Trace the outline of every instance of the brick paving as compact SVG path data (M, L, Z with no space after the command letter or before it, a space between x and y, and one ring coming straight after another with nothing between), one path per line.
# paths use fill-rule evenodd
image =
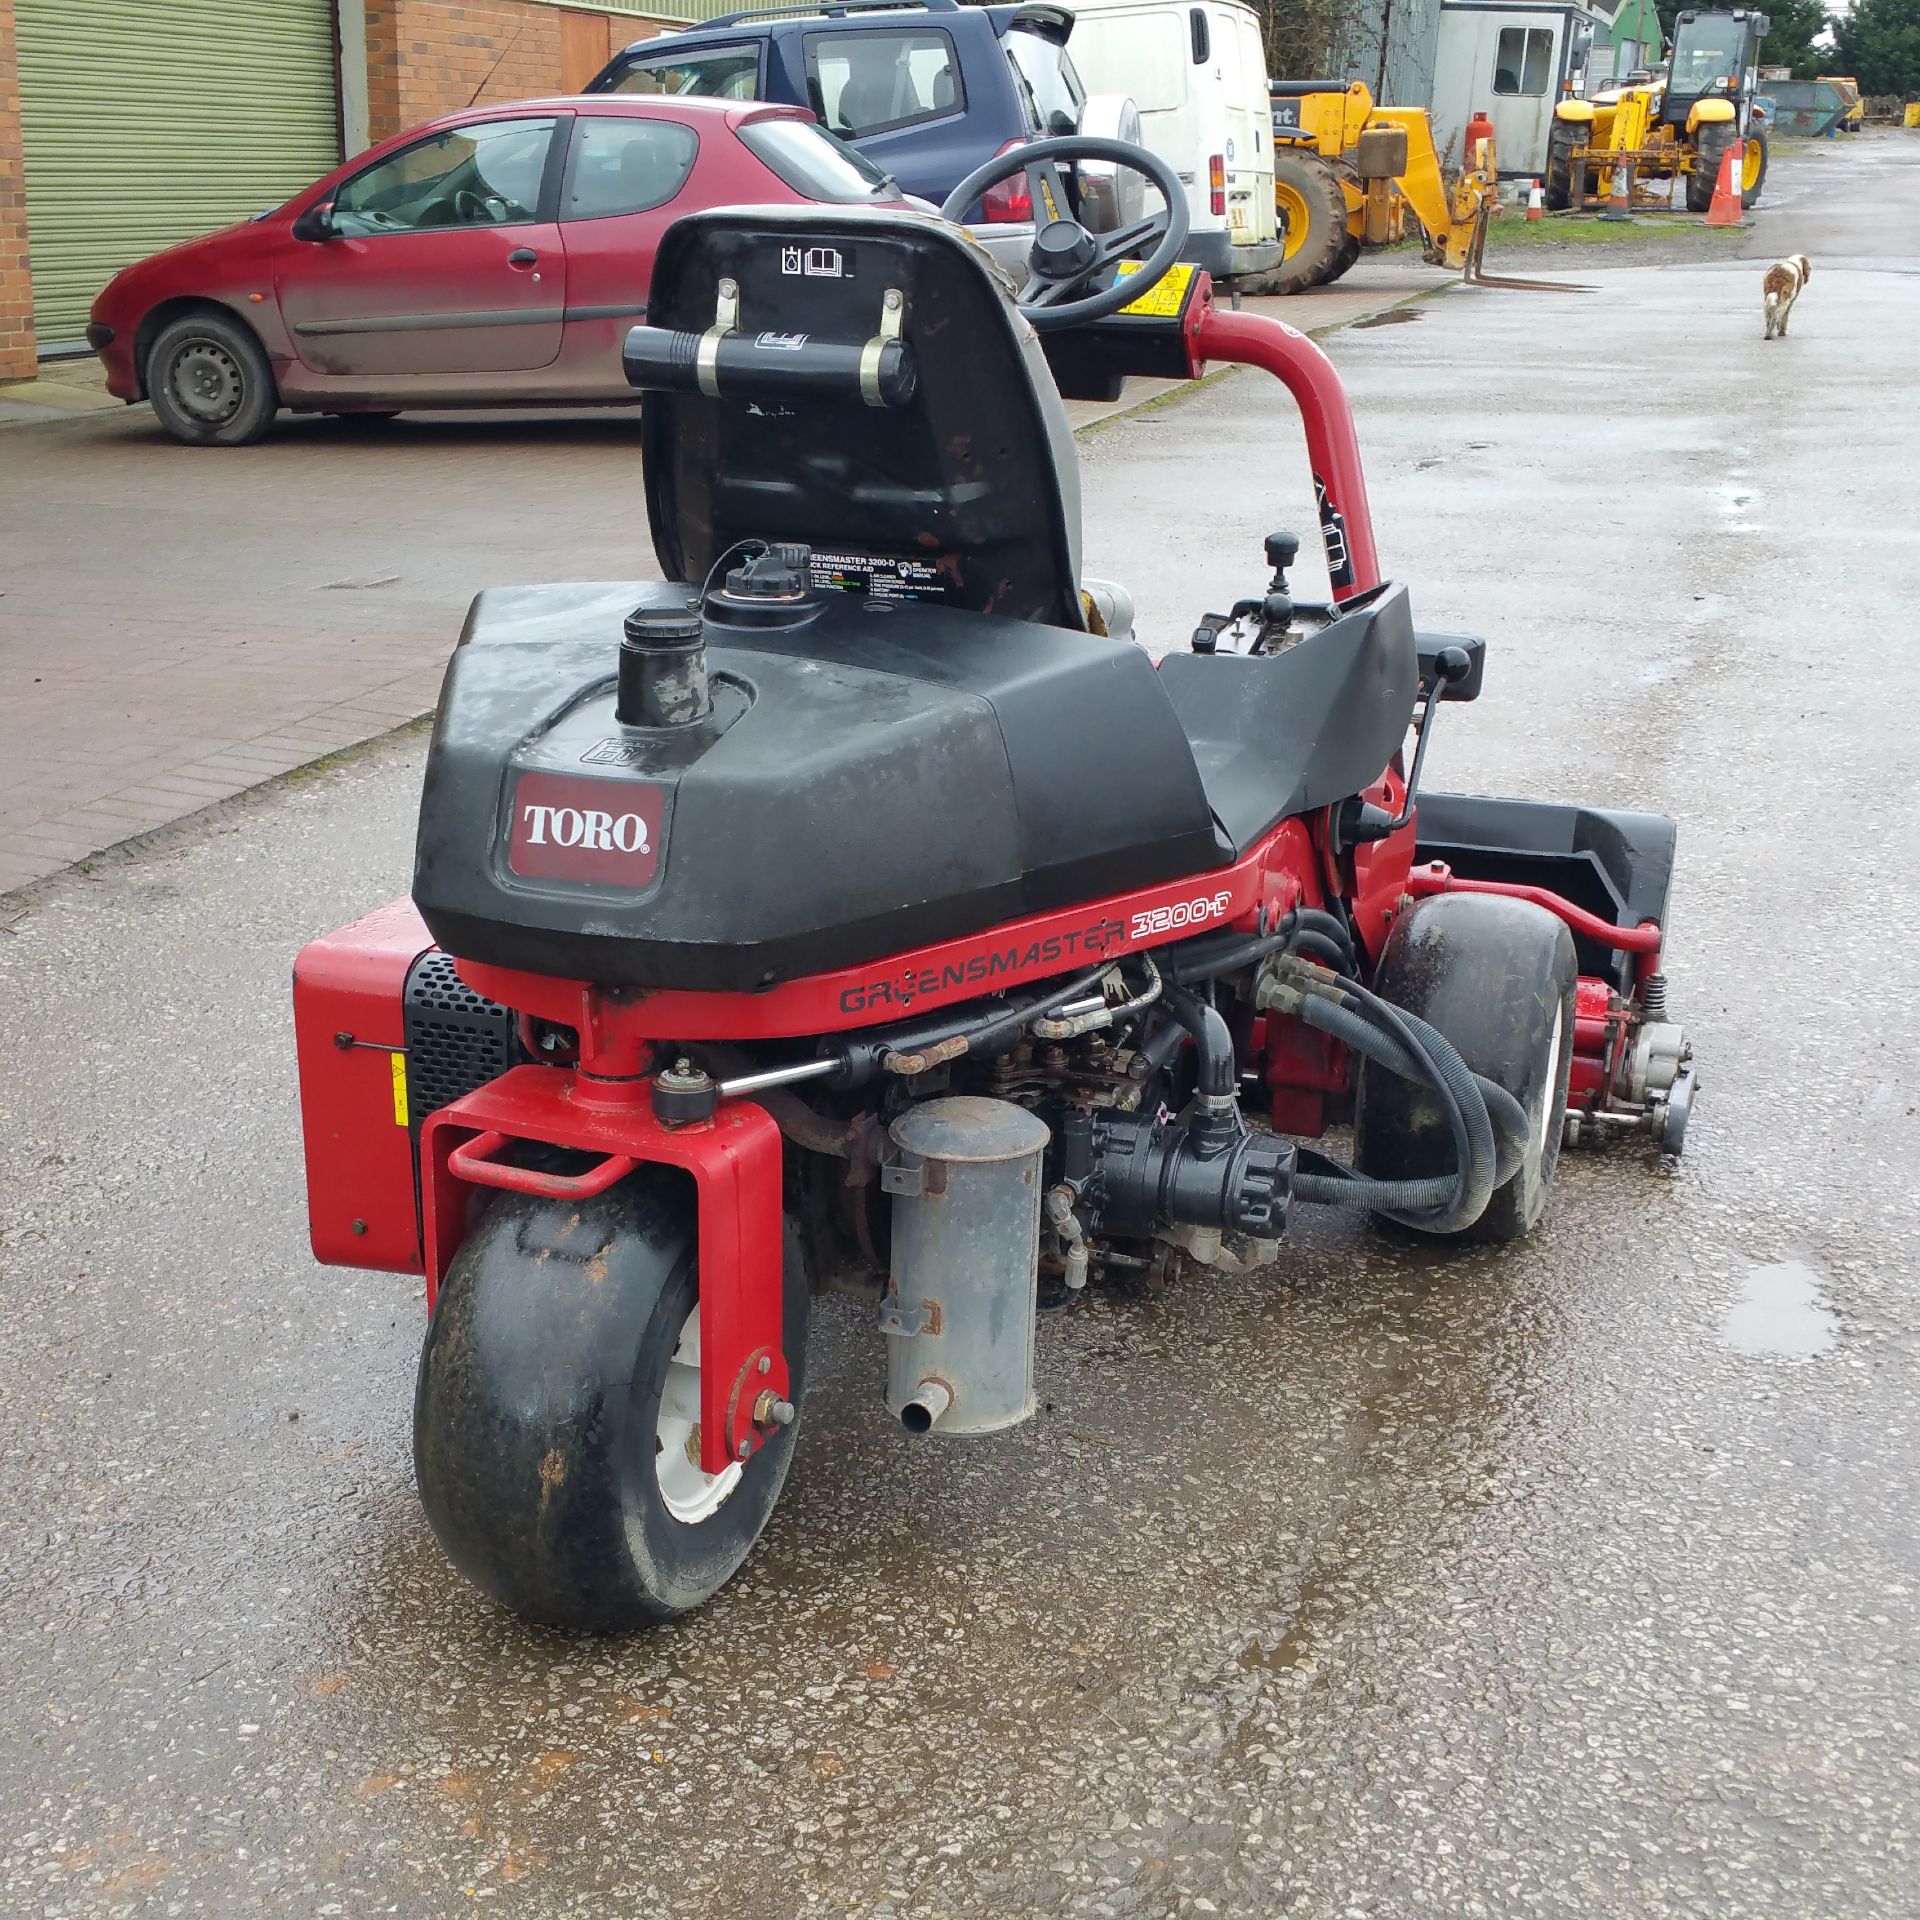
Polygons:
M261 444L241 450L186 450L164 439L147 408L85 412L44 402L45 385L0 425L0 894L322 757L396 729L429 712L469 598L487 584L655 576L642 491L636 413L408 416L381 428L287 419ZM1317 296L1270 304L1296 326L1342 325L1443 277L1376 266ZM1134 383L1120 407L1073 406L1077 426L1155 397L1167 383Z

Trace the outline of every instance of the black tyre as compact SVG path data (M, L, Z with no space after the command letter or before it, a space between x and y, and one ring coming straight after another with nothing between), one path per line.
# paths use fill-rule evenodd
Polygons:
M1735 124L1729 121L1711 123L1701 128L1698 135L1693 169L1686 175L1686 204L1691 212L1706 213L1710 208L1725 154L1736 145L1739 137Z
M1373 983L1380 996L1418 1015L1450 1040L1471 1070L1503 1086L1528 1115L1528 1145L1520 1166L1492 1195L1483 1214L1460 1237L1485 1241L1519 1240L1536 1224L1545 1209L1559 1155L1575 1039L1576 956L1570 932L1558 918L1531 903L1489 895L1449 894L1421 901L1399 917ZM1400 1181L1444 1175L1454 1166L1453 1136L1434 1092L1367 1062L1362 1065L1355 1121L1355 1163L1363 1175Z
M493 1598L536 1623L608 1633L666 1620L703 1603L739 1568L767 1523L788 1472L796 1430L789 1425L745 1463L708 1477L698 1465L698 1330L693 1187L683 1177L656 1169L586 1202L504 1197L491 1206L447 1273L423 1347L415 1398L414 1453L420 1494L434 1532L458 1569ZM796 1237L786 1246L784 1342L796 1405L803 1390L809 1299Z
M1274 154L1276 203L1285 223L1282 264L1262 282L1274 293L1292 294L1326 282L1334 275L1339 256L1349 237L1346 199L1338 178L1316 155L1278 148Z
M1543 184L1544 208L1550 211L1566 211L1576 202L1574 152L1588 141L1591 130L1587 125L1556 119L1551 125Z
M1360 258L1363 249L1360 241L1349 232L1340 253L1324 284L1331 284L1343 277Z
M258 440L270 425L280 402L267 357L251 330L238 320L208 310L189 314L162 327L147 352L144 374L146 389L155 413L168 434L186 445L239 446Z

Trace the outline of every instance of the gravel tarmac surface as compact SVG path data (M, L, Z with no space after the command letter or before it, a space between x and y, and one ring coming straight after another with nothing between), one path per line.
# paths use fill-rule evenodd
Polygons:
M1305 1209L1283 1265L1248 1282L1189 1276L1155 1297L1102 1294L1042 1326L1037 1418L990 1442L910 1442L885 1415L868 1308L827 1298L788 1492L744 1574L699 1616L652 1636L602 1643L525 1630L460 1583L431 1541L412 1490L408 1415L422 1316L414 1282L313 1266L305 1250L286 982L297 945L405 885L422 744L416 735L244 801L1 906L0 986L15 1038L0 1062L0 1635L0 1911L10 1915L332 1914L731 1915L1845 1916L1912 1915L1920 1776L1916 1404L1920 1038L1912 620L1920 547L1900 488L1920 427L1912 370L1920 260L1864 246L1820 265L1786 344L1764 344L1752 266L1594 272L1592 297L1453 291L1331 346L1355 397L1382 550L1427 623L1488 634L1487 693L1441 716L1433 783L1671 809L1683 820L1670 975L1705 1081L1685 1161L1665 1169L1632 1150L1567 1156L1546 1226L1522 1248L1449 1254ZM1103 432L1085 447L1089 569L1129 580L1160 645L1260 579L1259 534L1312 517L1286 398L1244 373ZM1920 194L1920 146L1872 141L1846 162L1900 207Z

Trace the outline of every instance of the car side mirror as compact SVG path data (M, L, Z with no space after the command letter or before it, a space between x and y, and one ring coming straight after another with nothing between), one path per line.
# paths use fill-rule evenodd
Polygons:
M1061 137L1070 136L1079 131L1074 115L1056 107L1048 115L1047 132L1048 137Z
M323 242L338 236L333 220L334 202L323 201L305 210L294 222L291 231L296 239L311 242Z

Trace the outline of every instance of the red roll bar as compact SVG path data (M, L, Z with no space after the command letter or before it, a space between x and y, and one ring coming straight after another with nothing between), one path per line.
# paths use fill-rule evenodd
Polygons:
M1281 380L1293 395L1302 417L1335 602L1343 602L1380 584L1381 579L1356 431L1344 387L1332 363L1314 341L1285 323L1266 316L1233 311L1208 303L1202 311L1188 347L1196 363L1239 363L1261 367Z

